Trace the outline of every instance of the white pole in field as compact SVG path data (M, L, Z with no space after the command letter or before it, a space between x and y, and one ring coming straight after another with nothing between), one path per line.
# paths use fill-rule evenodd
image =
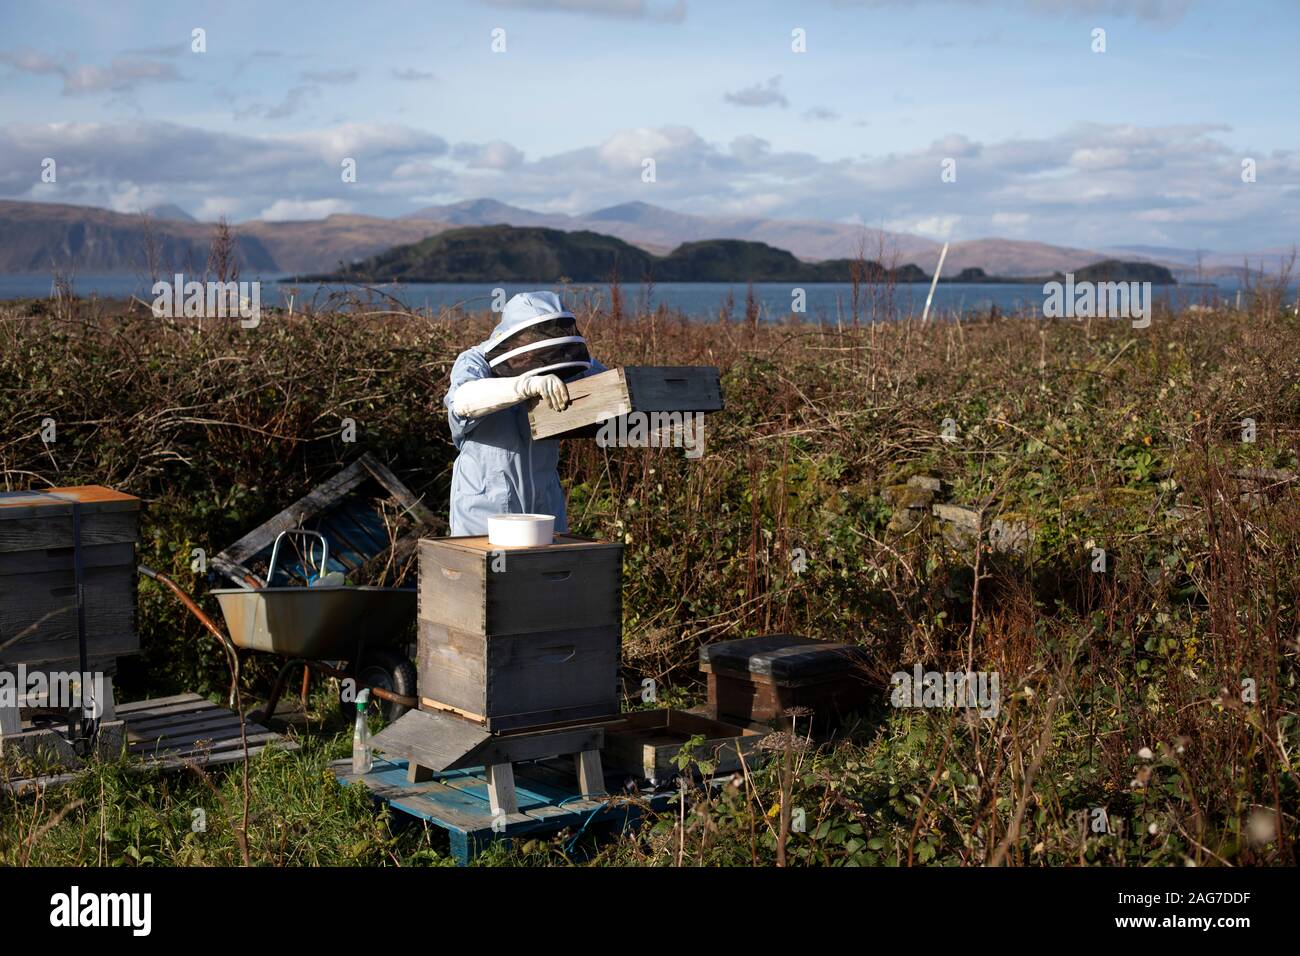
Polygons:
M923 313L922 324L925 324L928 320L928 314L930 310L933 297L947 253L949 247L949 243L945 242L935 271L926 301Z

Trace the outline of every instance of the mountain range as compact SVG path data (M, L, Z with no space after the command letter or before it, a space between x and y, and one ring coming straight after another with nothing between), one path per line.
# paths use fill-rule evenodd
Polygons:
M918 236L846 223L754 217L709 217L675 212L643 202L629 202L577 216L537 213L486 198L442 206L430 206L402 217L458 225L492 225L537 226L567 231L586 230L616 237L660 255L686 242L714 239L735 239L764 243L808 261L855 257L860 248L866 258L888 263L915 263L929 272L937 265L943 243ZM982 239L951 243L944 269L980 268L991 274L1046 274L1074 269L1106 258L1101 252L1007 239Z
M863 256L892 267L913 263L928 274L937 266L941 244L927 238L847 223L755 217L716 217L681 213L642 202L625 203L579 215L536 212L487 198L424 208L397 218L341 213L317 220L285 221L248 220L235 225L238 256L245 274L301 274L330 272L395 247L411 244L456 227L500 225L548 228L568 232L589 231L621 239L654 255L664 256L684 243L726 238L762 243L808 262ZM0 200L0 274L45 274L57 269L85 274L145 274L147 238L152 236L160 271L201 271L206 262L213 224L197 222L175 204L156 206L147 215L120 213L89 206ZM980 269L990 275L1044 275L1072 271L1110 257L1169 265L1181 279L1194 274L1196 250L1135 246L1091 250L1018 240L991 238L952 242L942 270L947 277L968 269ZM1241 255L1202 254L1200 273L1208 277L1241 268Z

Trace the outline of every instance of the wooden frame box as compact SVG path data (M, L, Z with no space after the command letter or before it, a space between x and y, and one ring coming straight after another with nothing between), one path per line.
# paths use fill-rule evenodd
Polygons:
M136 565L135 552L139 499L99 486L79 486L0 495L0 666L48 665L79 660L73 518L73 501L80 505L80 535L88 658L98 661L139 651L139 638L135 626Z
M824 727L842 715L866 708L872 691L863 666L865 658L863 649L850 645L820 641L794 635L769 635L704 645L700 650L700 668L708 677L709 710L720 720L733 720L742 724L766 724L772 721L785 721L785 712L792 708L807 708L817 725Z
M618 674L621 649L621 544L597 542L569 535L557 535L553 545L536 548L497 548L484 537L421 539L417 670L422 709L453 712L496 733L571 721L616 717L619 710Z
M621 543L598 542L561 533L550 546L523 549L492 546L486 536L420 539L419 618L472 634L486 635L531 633L540 631L621 625Z
M618 681L620 653L620 628L614 626L486 636L451 629L422 619L418 625L418 685L422 708L450 711L496 732L587 719L600 719L618 715L620 703Z
M571 404L564 410L556 413L545 401L533 400L529 413L531 433L534 439L564 438L595 435L600 423L634 412L715 412L723 408L719 369L708 366L628 366L581 378L567 385Z
M696 758L714 763L716 774L729 773L741 769L741 754L750 770L761 764L763 755L756 747L768 732L744 728L692 713L667 709L627 713L622 720L605 726L604 764L609 769L632 774L655 785L671 782L680 772L673 760L692 737L702 735L705 741L695 752Z

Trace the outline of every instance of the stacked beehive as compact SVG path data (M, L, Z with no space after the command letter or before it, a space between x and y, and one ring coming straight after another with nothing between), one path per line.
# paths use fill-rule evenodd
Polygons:
M71 670L80 662L75 540L78 535L83 589L86 650L90 670L112 674L117 657L139 651L139 640L135 625L135 547L139 499L97 485L0 494L0 670L12 670L21 663L30 671ZM74 527L74 502L79 512Z
M558 534L553 545L528 548L501 548L491 545L485 536L420 540L420 570L418 679L422 710L452 712L494 733L619 715L618 675L621 639L621 544L599 542Z

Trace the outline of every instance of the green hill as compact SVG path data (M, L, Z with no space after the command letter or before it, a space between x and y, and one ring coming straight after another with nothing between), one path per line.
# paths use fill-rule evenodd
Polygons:
M756 241L716 239L683 243L666 256L658 256L615 237L589 231L564 231L543 227L494 225L455 228L411 244L399 245L333 273L303 277L308 281L351 281L425 283L554 283L563 278L576 282L608 282L615 274L624 282L851 282L856 271L861 282L923 283L931 277L913 263L889 270L875 261L833 260L806 263L787 251ZM1170 270L1148 263L1108 260L1075 270L1075 281L1150 281L1156 284L1174 284ZM967 268L948 281L997 283L1014 282L1041 283L1044 279L991 277L978 268Z
M1074 270L1075 282L1089 281L1096 282L1134 281L1141 282L1150 282L1154 285L1174 285L1176 281L1171 271L1166 267L1146 262L1109 259Z
M398 246L330 274L306 277L311 281L498 282L555 282L562 277L579 282L607 282L616 271L622 281L639 282L649 278L657 282L753 282L772 281L832 282L850 281L852 261L843 259L814 263L803 262L787 251L756 242L737 240L710 240L684 243L665 256L656 256L619 239L588 231L567 232L548 228L495 225L450 230L412 244ZM894 271L895 281L927 281L924 272L912 264ZM866 262L864 280L886 278L891 274L876 263Z

